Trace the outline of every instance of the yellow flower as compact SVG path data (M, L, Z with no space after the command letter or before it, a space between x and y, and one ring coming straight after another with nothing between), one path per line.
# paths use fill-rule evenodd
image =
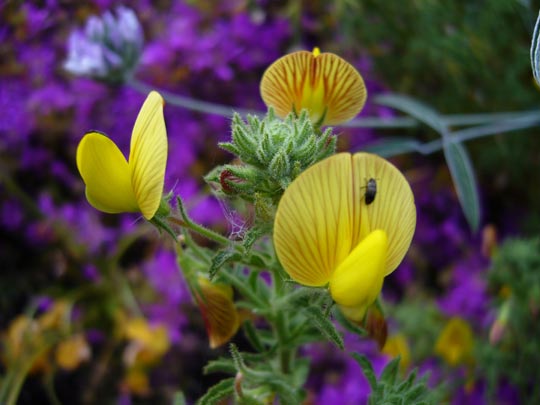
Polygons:
M400 368L403 372L409 367L411 360L410 352L408 343L406 338L402 333L397 333L397 334L390 336L382 349L382 353L383 353L393 358L400 356Z
M296 281L307 286L329 286L331 295L347 317L358 322L362 319L368 306L374 302L381 290L384 277L392 272L402 260L410 245L416 224L416 212L413 195L408 183L398 169L384 159L368 153L349 154L341 152L312 166L295 179L284 193L277 210L274 229L274 242L277 255L286 272ZM372 178L375 182L376 190L372 187L369 191L373 201L366 199L367 184Z
M350 120L360 112L366 101L367 91L362 77L352 65L336 55L331 53L321 53L316 47L313 52L303 51L294 52L275 61L264 73L260 86L261 95L266 105L275 109L277 115L283 118L291 112L298 114L303 109L307 109L313 122L322 125L334 125Z
M473 345L473 333L471 328L467 322L461 318L457 317L453 317L448 322L439 336L435 346L435 353L441 356L451 367L471 360Z
M81 363L90 359L91 354L91 350L89 345L82 333L71 337L70 338L59 343L56 349L55 356L57 364L62 368L69 371L76 369Z
M86 186L86 197L90 204L98 210L108 213L133 212L141 212L146 219L151 219L155 214L160 204L164 183L164 178L167 156L167 142L166 129L163 114L163 98L153 90L148 96L139 113L132 132L129 161L125 157L113 141L99 132L90 132L85 135L79 144L77 151L77 167Z
M127 346L124 356L125 363L130 366L143 366L152 365L164 355L170 347L170 340L168 332L164 325L150 325L147 320L141 317L129 319L126 325L125 334L131 343Z
M233 291L230 285L214 283L202 276L197 278L198 288L194 288L195 298L201 310L209 339L210 348L217 348L230 340L237 331L240 325L240 318L233 301Z

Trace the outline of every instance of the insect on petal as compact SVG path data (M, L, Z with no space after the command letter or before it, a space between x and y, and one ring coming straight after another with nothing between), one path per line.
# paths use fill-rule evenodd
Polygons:
M356 69L343 59L333 53L320 53L317 48L314 52L300 51L289 54L279 59L270 66L263 75L260 87L261 95L266 105L274 108L278 116L283 118L292 111L299 113L303 108L308 110L312 121L325 125L334 125L350 120L360 112L365 103L367 92L363 79Z
M388 161L376 155L365 153L358 153L353 156L354 186L354 208L361 211L361 215L355 215L355 220L353 245L355 245L370 232L376 229L383 229L388 236L388 254L386 265L385 275L391 273L401 262L408 250L413 237L416 225L416 210L413 194L409 184L401 172ZM376 182L376 195L372 203L366 205L365 196L367 183L372 177ZM364 225L369 224L367 228L361 223L366 214L370 221L364 221Z
M310 286L323 286L330 280L332 272L347 256L351 250L352 220L352 175L350 154L344 153L335 155L316 164L305 171L287 188L279 204L275 218L274 241L277 255L286 272L299 283Z
M86 186L86 196L90 204L97 209L106 213L135 212L140 211L132 187L129 167L125 158L114 142L104 135L97 132L90 132L85 135L79 144L76 157L78 169Z
M159 206L162 197L167 159L167 137L163 111L164 100L158 93L152 90L145 101L139 113L133 129L130 152L129 165L131 172L131 183L141 212L146 219L152 219Z

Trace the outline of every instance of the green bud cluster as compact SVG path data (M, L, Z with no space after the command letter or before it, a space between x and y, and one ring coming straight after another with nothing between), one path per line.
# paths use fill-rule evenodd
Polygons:
M292 113L283 120L276 117L272 108L263 119L248 114L246 122L236 113L232 121L232 142L220 143L219 146L235 155L240 163L220 166L207 175L206 181L219 184L219 190L227 195L235 195L251 202L266 201L270 208L277 202L288 185L304 170L315 163L333 154L336 147L336 139L330 128L322 132L310 121L307 111L302 111L298 117Z
M372 390L368 402L369 405L383 404L414 404L431 405L440 404L443 394L444 394L440 387L436 389L429 388L427 384L428 376L427 374L418 379L416 369L409 373L406 378L402 378L399 374L399 369L400 357L395 358L386 365L379 378L376 377L373 367L367 357L356 353L352 353L353 358L358 362Z

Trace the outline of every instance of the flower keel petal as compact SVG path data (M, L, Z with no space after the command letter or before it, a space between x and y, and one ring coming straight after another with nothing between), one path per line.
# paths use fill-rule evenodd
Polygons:
M351 308L356 308L363 313L367 307L373 303L379 294L381 290L383 282L385 265L388 248L388 239L386 233L381 230L375 230L359 243L346 259L343 261L335 271L330 282L330 291L334 300L340 305Z

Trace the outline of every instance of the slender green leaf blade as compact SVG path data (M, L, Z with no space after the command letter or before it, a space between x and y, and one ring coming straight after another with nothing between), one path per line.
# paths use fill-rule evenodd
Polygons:
M208 389L205 395L198 400L197 405L212 405L216 404L220 400L232 395L234 392L234 378L230 378L219 381L220 382Z
M449 131L442 117L432 108L408 96L400 94L395 94L386 94L378 96L374 99L377 103L391 107L406 113L429 126L439 133L443 137L447 136Z
M537 84L540 86L540 34L539 36L540 30L540 12L536 21L535 26L533 31L533 35L531 43L530 53L531 65L533 73L534 78Z
M378 141L363 148L362 151L373 153L383 157L388 158L393 156L410 152L421 152L421 143L412 138L406 138L390 137Z
M468 154L462 144L451 142L445 142L443 146L444 148L444 153L459 200L466 218L473 232L477 232L480 222L480 207L478 191L474 170Z
M351 355L357 362L360 366L370 386L373 391L377 388L377 379L372 365L368 358L364 355L359 354L353 352Z
M305 309L305 311L308 316L313 323L315 327L333 343L338 347L343 350L344 348L344 344L342 335L338 332L333 323L329 320L318 306L311 306Z

